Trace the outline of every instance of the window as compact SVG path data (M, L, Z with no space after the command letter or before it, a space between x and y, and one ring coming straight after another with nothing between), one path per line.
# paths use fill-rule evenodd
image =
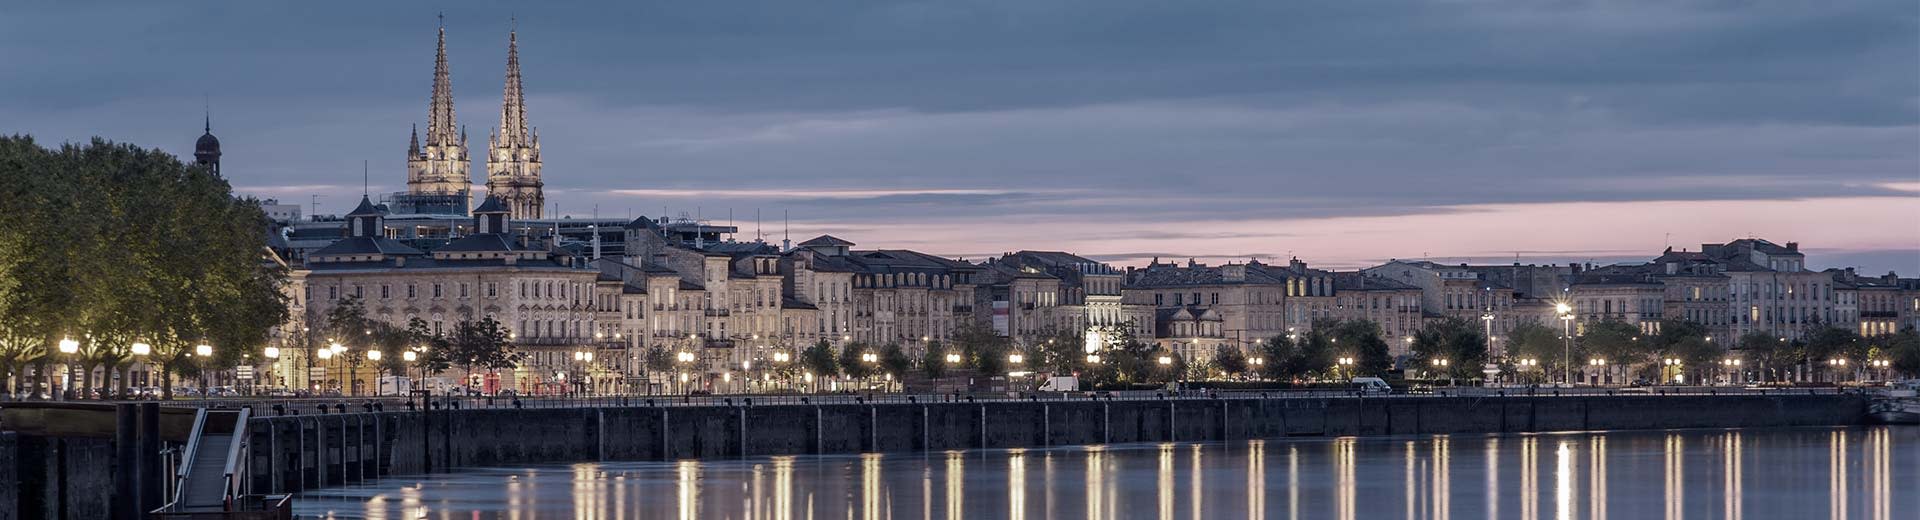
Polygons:
M1211 303L1216 305L1220 303L1220 297L1219 293L1215 292L1211 294Z
M410 282L407 285L407 298L410 299L416 298L417 294L417 289L416 284Z
M468 297L468 283L462 282L458 285L459 291L459 297L464 298Z
M488 282L486 285L486 296L490 298L497 297L497 282Z
M434 283L431 287L432 289L431 293L433 298L440 298L443 296L442 289L442 285L439 283Z
M380 287L380 296L382 299L386 299L390 298L390 286L387 284L382 284Z

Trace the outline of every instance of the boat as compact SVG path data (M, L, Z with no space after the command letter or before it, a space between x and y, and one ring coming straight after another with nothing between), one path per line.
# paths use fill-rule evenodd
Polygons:
M1869 410L1869 417L1871 421L1877 424L1920 425L1920 399L1910 398L1884 398L1874 400L1871 404Z

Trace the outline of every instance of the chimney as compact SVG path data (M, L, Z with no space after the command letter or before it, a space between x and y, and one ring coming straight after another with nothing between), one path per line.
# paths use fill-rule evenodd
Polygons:
M1799 244L1793 241L1789 241L1791 242L1787 242L1786 247L1789 251L1793 251L1797 252Z

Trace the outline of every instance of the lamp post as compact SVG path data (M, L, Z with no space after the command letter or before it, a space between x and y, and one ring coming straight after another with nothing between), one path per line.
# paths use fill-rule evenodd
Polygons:
M1494 341L1491 329L1495 317L1489 308L1481 316L1484 326L1486 341L1486 362L1483 367L1483 372L1486 376L1482 386L1489 386L1493 384L1493 380L1500 373L1500 367L1496 360ZM1451 374L1450 376L1450 387L1451 385Z
M263 350L263 356L268 360L267 365L268 369L266 373L260 376L260 380L272 381L272 377L277 371L277 364L281 354L280 347L268 346ZM257 394L257 390L252 391Z
M1571 321L1573 320L1572 307L1566 303L1562 302L1555 305L1555 309L1563 323L1563 376L1562 383L1570 383Z
M56 399L65 400L64 394L69 392L72 385L73 371L73 359L77 354L79 346L78 342L70 338L64 338L58 342L57 347L63 358L63 370L66 381L59 383L59 389L52 391Z
M683 369L690 369L691 363L695 360L695 356L691 352L683 351L676 354L676 359L683 367ZM678 374L678 380L681 385L681 389L680 393L684 394L688 392L687 384L689 381L689 375L684 371Z
M145 357L150 356L152 349L151 345L143 342L135 342L130 345L130 353L136 357ZM147 367L143 367L142 373L144 377L141 379L142 386L151 386L150 381L151 377L147 375ZM131 368L128 377L131 380ZM127 381L130 387L132 381Z
M1667 383L1674 383L1682 381L1679 375L1682 364L1682 360L1675 358L1665 358L1663 361L1664 365L1674 372L1674 376L1666 377Z
M1588 361L1588 366L1596 368L1604 373L1606 369L1607 360L1603 358L1590 358ZM1610 384L1610 374L1607 374L1608 376L1607 380Z
M1347 377L1351 377L1352 372L1352 367L1355 363L1355 358L1347 356L1341 356L1336 359L1337 370L1336 371L1336 377L1339 378L1339 373L1343 371L1347 373Z
M200 344L195 347L195 354L200 370L200 391L204 401L211 396L207 385L207 376L209 359L213 353L213 349L210 345L204 344Z

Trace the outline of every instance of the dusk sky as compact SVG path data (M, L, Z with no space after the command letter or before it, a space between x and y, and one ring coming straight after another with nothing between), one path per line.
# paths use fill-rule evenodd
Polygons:
M1871 273L1920 274L1920 3L1910 0L1823 2L1650 1L1202 2L1051 1L515 3L333 2L270 6L236 2L40 3L0 7L0 132L32 134L46 145L98 136L190 155L206 105L225 152L222 168L239 192L344 213L359 199L363 159L375 194L403 190L408 131L427 119L437 19L444 8L457 115L470 136L476 190L484 180L486 134L499 123L509 19L516 16L530 120L541 133L547 200L574 216L700 215L724 223L729 213L750 240L757 210L769 241L780 240L784 211L796 241L827 232L873 248L904 248L973 259L1019 249L1065 250L1127 266L1162 259L1283 261L1293 255L1321 267L1357 267L1399 257L1482 262L1616 262L1748 236L1803 243L1814 267L1856 265Z

